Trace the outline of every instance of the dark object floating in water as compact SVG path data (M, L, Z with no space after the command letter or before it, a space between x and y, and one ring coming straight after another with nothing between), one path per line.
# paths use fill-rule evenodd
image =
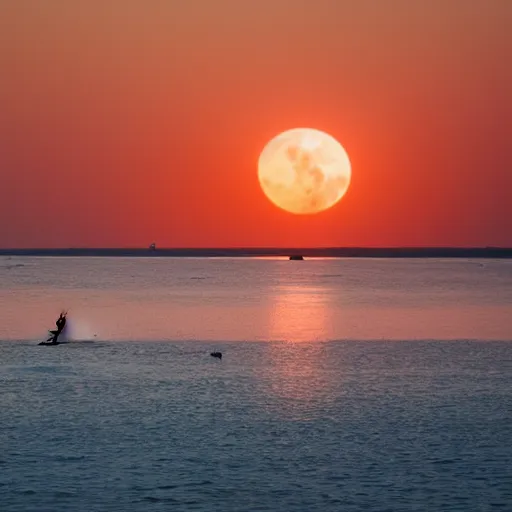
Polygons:
M291 255L289 258L289 260L304 260L304 257L301 255Z
M150 252L151 251L155 251L156 249L156 243L151 243L149 247Z
M215 352L211 352L210 355L215 358L221 359L222 361L222 353L217 351L213 351Z
M66 342L58 342L58 338L64 329L66 324L67 318L67 312L62 311L59 316L56 322L57 330L49 330L50 335L46 341L39 343L39 345L51 345L53 346L64 343Z

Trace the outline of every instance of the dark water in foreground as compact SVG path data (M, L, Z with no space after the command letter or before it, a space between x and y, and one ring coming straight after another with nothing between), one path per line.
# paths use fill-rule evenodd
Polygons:
M470 511L512 510L512 347L506 342L283 342L177 343L96 342L46 348L23 342L0 342L0 508L1 512L30 511L278 511ZM221 362L208 356L213 348L225 352Z

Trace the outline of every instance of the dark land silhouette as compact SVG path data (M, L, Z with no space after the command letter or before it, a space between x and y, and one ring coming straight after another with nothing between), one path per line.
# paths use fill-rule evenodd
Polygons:
M81 257L93 256L114 257L255 257L287 257L301 255L305 258L320 257L347 258L491 258L512 258L512 248L496 247L476 247L470 248L448 247L397 247L367 248L359 247L299 248L160 248L156 249L148 248L93 248L25 249L0 249L0 256L58 256Z

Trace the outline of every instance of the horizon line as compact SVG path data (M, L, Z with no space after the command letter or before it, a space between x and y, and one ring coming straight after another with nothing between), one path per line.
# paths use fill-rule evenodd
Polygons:
M143 248L139 247L95 248L90 247L60 248L34 248L0 249L0 256L67 257L192 257L282 257L300 256L308 258L362 258L366 257L375 258L485 258L512 259L512 247L456 247L442 246L440 247L304 247L240 247L218 248Z

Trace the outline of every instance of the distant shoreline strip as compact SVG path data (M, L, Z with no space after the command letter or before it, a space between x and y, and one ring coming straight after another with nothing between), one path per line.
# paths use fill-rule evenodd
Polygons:
M4 256L87 257L231 257L288 257L294 255L301 255L307 258L323 257L328 258L492 258L507 259L512 258L512 248L487 247L463 248L441 247L437 248L200 248L163 248L154 250L133 248L83 248L49 249L0 249L0 256Z

